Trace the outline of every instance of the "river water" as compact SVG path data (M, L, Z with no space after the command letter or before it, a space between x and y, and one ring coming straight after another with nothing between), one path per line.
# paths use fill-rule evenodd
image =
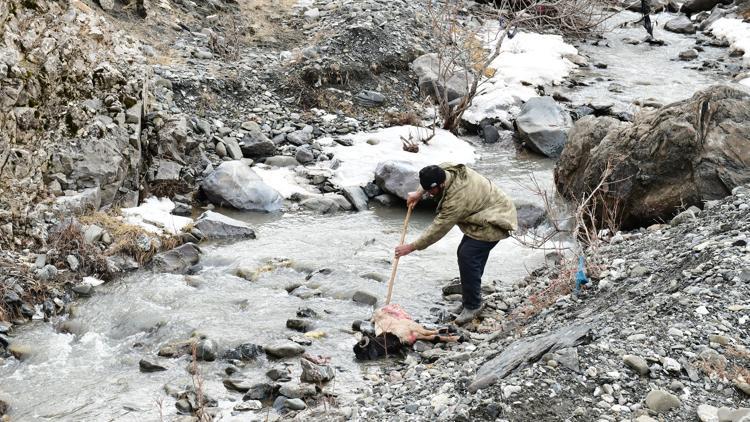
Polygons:
M95 296L80 300L72 318L79 326L75 335L57 332L56 324L37 322L16 329L13 341L33 347L33 355L22 363L11 358L0 366L0 393L12 402L14 420L100 420L139 421L160 419L160 399L164 415L174 415L174 400L165 395L163 385L189 385L188 359L161 360L169 370L150 374L139 373L138 362L143 357L155 357L158 348L168 342L186 338L197 331L216 341L223 349L249 341L260 345L295 334L284 326L300 307L312 308L320 314L315 327L328 335L309 346L308 352L330 356L338 372L333 391L346 396L359 384L366 368L354 362L351 349L356 340L349 330L352 320L369 318L372 309L349 300L355 290L364 290L385 298L386 283L361 276L373 273L386 280L390 274L392 251L399 237L405 209L375 208L365 212L323 215L304 213L260 215L227 211L230 216L250 222L256 228L258 239L226 244L203 245L202 271L192 277L141 271L97 288ZM638 98L656 97L664 102L689 97L697 89L722 79L718 76L690 69L688 64L674 60L678 53L695 43L693 39L657 30L657 35L667 41L668 46L631 45L621 41L623 37L643 38L645 31L641 27L620 29L606 36L611 47L583 45L579 48L597 62L608 63L607 69L585 71L591 85L571 91L574 101L610 100L626 103ZM456 228L447 237L429 249L401 259L393 301L402 304L413 316L427 318L431 307L441 300L441 285L458 274L455 253L461 234ZM532 174L543 188L552 190L552 161L518 151L511 142L477 147L480 158L474 167L495 181L514 198L538 201L528 188ZM528 249L506 239L492 251L484 279L511 282L544 263L544 251ZM201 363L207 393L218 400L227 420L246 420L247 416L230 417L231 409L242 396L225 389L221 382L226 362ZM237 267L257 267L274 258L291 259L295 265L262 274L255 283L232 275ZM304 300L288 294L285 287L293 283L304 283L309 270L331 269L331 273L313 275L305 285L320 292L320 296ZM264 358L242 370L242 377L262 382L271 363ZM410 222L408 239L412 239L431 222L432 212L420 209ZM612 80L628 88L616 95L608 91L606 81ZM637 14L618 15L615 23L637 20ZM711 49L705 53L711 59L727 53L724 49ZM294 376L299 374L299 364L293 361ZM668 15L661 15L657 19L662 26Z

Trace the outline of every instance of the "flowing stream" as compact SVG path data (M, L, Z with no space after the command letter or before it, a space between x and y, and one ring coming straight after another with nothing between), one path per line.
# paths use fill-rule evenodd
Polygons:
M207 335L225 349L248 341L261 345L296 334L284 326L300 307L312 308L320 315L315 328L328 334L308 347L310 353L331 356L338 373L332 389L345 396L359 384L367 367L356 363L351 349L356 340L349 329L353 320L369 318L372 308L350 301L353 291L364 290L384 299L387 283L371 279L387 280L390 274L392 251L398 240L405 209L375 208L365 212L319 216L307 213L258 215L249 213L227 212L230 216L250 222L256 228L258 239L225 244L203 245L202 271L192 276L161 274L143 270L97 288L95 296L80 300L70 322L76 323L75 335L57 332L57 323L35 322L15 329L13 341L33 347L33 354L22 363L10 358L0 366L1 392L12 400L12 418L21 421L46 420L159 420L159 399L165 416L175 414L174 400L164 393L163 385L189 385L188 359L160 360L168 366L167 372L139 373L138 362L143 357L153 357L164 343L187 338L196 331ZM595 62L607 63L608 68L584 71L591 85L571 91L573 101L609 101L627 104L636 98L654 97L663 102L689 97L697 89L725 78L688 68L694 65L674 60L679 52L694 45L694 38L664 32L662 26L668 15L659 15L657 37L668 41L663 47L624 44L622 37L643 38L646 32L640 27L620 29L606 36L610 46L585 44L579 48ZM441 285L458 274L455 253L461 234L456 228L447 237L429 249L402 259L395 287L394 302L402 304L413 316L427 318L435 303L441 301ZM543 188L551 190L553 161L518 151L510 142L477 147L481 157L474 167L495 181L514 198L538 201L527 188L532 173ZM492 251L484 281L512 282L544 262L544 252L523 247L507 239ZM226 420L232 420L231 409L242 396L224 388L221 382L227 362L201 363L207 393L218 400ZM263 273L255 283L233 275L237 267L257 268L273 258L289 258L295 265ZM331 269L330 274L315 273L306 285L322 294L305 300L288 294L285 287L293 283L304 283L308 270ZM272 365L283 364L262 359L242 369L242 377L265 382L264 372ZM407 239L412 239L431 222L431 211L421 210L412 218ZM701 59L715 59L727 51L709 46ZM615 24L637 20L638 14L625 13L615 18ZM621 94L608 91L609 80L625 87ZM295 359L292 367L295 378L300 372Z

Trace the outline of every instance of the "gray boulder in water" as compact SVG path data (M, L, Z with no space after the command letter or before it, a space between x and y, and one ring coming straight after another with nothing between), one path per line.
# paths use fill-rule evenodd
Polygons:
M176 273L183 273L187 272L189 268L198 263L200 259L201 250L197 246L192 243L186 243L176 248L158 254L154 257L153 262L155 267L158 271Z
M609 162L612 170L604 199L615 209L622 220L622 228L633 228L669 220L682 209L694 205L700 207L705 201L721 199L731 194L732 189L750 182L750 107L750 90L739 85L717 85L696 93L692 98L670 104L654 111L641 113L633 123L623 123L611 118L587 116L579 120L571 131L568 142L555 169L555 181L558 191L567 197L579 199L598 185Z
M695 25L692 22L687 16L680 16L668 21L665 25L665 29L671 32L685 34L694 34L696 31Z
M209 240L219 239L246 238L254 239L256 237L253 229L245 223L212 211L205 211L196 221L195 226Z
M282 198L278 192L270 186L262 181L256 173L241 161L229 161L223 163L203 181L201 188L210 202L220 206L230 206L242 210L271 211L280 210L282 203Z
M525 142L526 146L533 151L552 158L559 156L565 144L568 131L572 125L572 120L568 112L562 109L552 97L533 97L526 102L516 120L516 124L521 140Z
M419 180L418 173L420 168L409 162L392 160L379 163L375 171L375 183L384 191L399 197L405 200L409 192L416 191L419 186Z

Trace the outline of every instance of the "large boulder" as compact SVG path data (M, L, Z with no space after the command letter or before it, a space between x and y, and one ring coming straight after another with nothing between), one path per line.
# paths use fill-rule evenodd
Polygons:
M708 11L713 9L716 5L721 4L730 4L732 0L687 0L683 5L680 10L688 15L702 11Z
M687 16L679 16L673 19L672 19L665 24L665 30L676 33L685 34L694 34L696 31L695 25L692 22Z
M555 182L558 190L566 197L578 200L599 185L609 164L611 171L601 197L620 218L623 228L632 228L669 220L680 210L693 205L701 207L704 201L719 199L729 195L734 187L750 182L750 103L750 90L737 85L731 86L718 85L694 94L692 98L671 104L652 112L642 114L631 124L619 122L610 118L585 117L576 123L555 170ZM601 218L604 210L598 208L597 212Z
M254 239L256 237L253 229L245 223L212 211L206 211L196 220L195 227L203 233L206 239L214 240L219 239L246 238Z
M408 193L417 190L419 186L419 177L418 175L420 168L409 162L392 160L379 163L376 168L375 173L375 182L383 191L399 197L403 199L407 199Z
M223 163L203 181L201 188L210 202L220 206L229 206L243 210L275 211L281 208L282 198L280 194L270 186L262 181L260 177L242 161L228 161Z
M572 120L569 114L559 106L553 97L535 97L528 100L524 105L516 121L516 125L521 139L528 148L543 155L554 158L559 156L565 144L568 131L572 125Z
M473 77L471 73L454 65L448 65L449 61L445 58L440 58L435 52L418 57L411 65L413 70L419 78L418 82L420 90L424 95L428 95L439 101L445 98L450 102L466 96L473 81Z

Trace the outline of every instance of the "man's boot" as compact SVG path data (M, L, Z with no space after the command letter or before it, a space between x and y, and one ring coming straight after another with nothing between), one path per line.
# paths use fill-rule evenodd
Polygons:
M453 321L457 325L463 325L472 321L482 312L483 306L478 307L480 308L474 309L470 309L464 308L460 315Z

